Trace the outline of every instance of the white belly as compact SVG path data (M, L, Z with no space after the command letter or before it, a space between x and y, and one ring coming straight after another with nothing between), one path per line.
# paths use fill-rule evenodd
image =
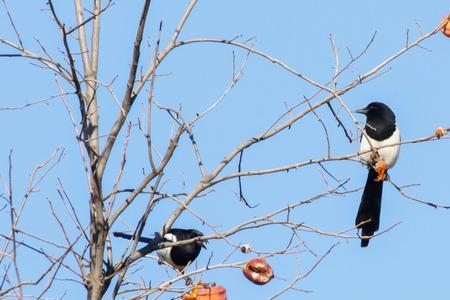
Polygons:
M172 247L165 247L167 248L160 249L156 251L157 253L157 255L161 261L164 261L170 265L179 269L180 269L180 266L175 265L175 264L172 260L170 254ZM173 242L177 242L177 240L176 236L170 233L168 233L163 237L168 241Z
M173 263L170 258L170 255L171 247L167 247L167 248L160 249L156 251L159 258L161 260L173 265Z
M387 139L383 141L378 141L370 138L370 143L368 142L365 135L362 135L361 143L360 148L360 152L366 152L360 155L360 156L363 161L369 164L372 163L371 158L372 153L371 150L370 144L378 151L379 154L386 164L388 169L393 167L395 164L399 155L400 145L398 144L393 146L385 147L378 149L378 148L386 145L390 145L395 144L400 142L400 131L397 126L396 129L392 135L392 136Z

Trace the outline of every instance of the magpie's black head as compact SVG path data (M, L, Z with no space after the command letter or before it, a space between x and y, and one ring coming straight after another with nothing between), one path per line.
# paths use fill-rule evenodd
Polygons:
M377 123L381 121L384 121L390 123L395 123L395 115L391 109L385 104L381 102L373 102L368 104L365 108L354 111L357 113L365 114L367 118L367 123L373 123L371 122Z
M187 232L187 234L191 236L191 238L200 237L198 236L203 236L203 233L195 229L188 229Z
M174 234L179 242L179 240L185 240L203 236L203 233L195 229L186 229L172 228L168 233ZM199 246L206 249L205 245L206 241L204 241L198 240L200 241L195 241L194 243Z
M393 134L396 129L396 119L395 115L391 109L385 104L380 102L372 102L364 108L354 111L357 113L365 114L367 118L366 123L365 130L368 135L372 138L378 141L384 140L388 138Z
M193 238L203 236L203 233L197 230L193 229L189 229L189 231L190 237L188 238ZM206 249L205 243L207 243L207 241L203 241L199 240L195 242L196 244L205 249Z

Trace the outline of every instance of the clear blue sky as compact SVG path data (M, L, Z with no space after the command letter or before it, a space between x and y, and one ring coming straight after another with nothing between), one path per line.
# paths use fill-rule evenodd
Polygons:
M377 65L404 46L408 27L410 40L419 37L418 24L423 32L430 31L449 10L450 1L319 1L199 1L179 38L212 37L230 39L242 34L244 38L257 37L255 47L280 59L318 82L325 83L333 73L334 58L328 36L333 34L343 64L348 60L347 47L354 53L361 51L377 30L375 41L367 53L337 82L340 87ZM304 233L300 236L319 257L335 242L340 243L317 269L296 287L314 292L306 294L289 291L281 299L395 299L447 299L449 293L450 259L449 212L417 204L403 197L390 184L385 184L380 229L385 229L398 222L402 224L372 241L367 249L360 249L358 239L347 240ZM28 174L35 164L43 161L60 145L64 145L65 156L32 196L20 227L36 234L63 241L57 226L48 211L47 198L52 199L62 216L65 212L56 192L57 178L61 179L83 222L88 222L88 196L79 153L65 109L60 99L18 111L0 111L0 176L7 179L9 150L13 149L14 191L18 202L25 189ZM450 40L439 33L423 44L428 50L415 48L388 66L390 71L342 96L351 109L363 107L370 101L377 100L387 103L396 113L404 141L432 134L437 126L450 127L448 93ZM285 109L285 103L293 105L316 90L280 67L252 55L241 80L219 108L198 124L194 131L207 170L211 170L236 146L266 129ZM188 119L217 99L231 81L233 49L239 65L246 53L226 45L201 44L182 47L174 51L160 67L155 93L160 104L182 109ZM249 218L307 198L327 189L319 166L311 166L296 171L243 179L245 196L252 203L260 203L256 209L248 209L238 202L236 180L213 187L215 192L194 202L191 208L224 230ZM447 172L449 144L445 139L437 142L403 146L396 167L389 174L399 184L421 183L408 191L419 198L444 204L450 204ZM118 1L103 17L100 68L100 80L106 83L118 76L113 86L120 100L126 83L133 39L142 1ZM326 143L320 123L311 115L271 140L259 144L244 154L243 168L251 170L273 167L326 156ZM59 93L52 72L32 66L28 61L17 58L1 58L0 107L11 107ZM263 287L252 285L235 269L208 272L200 278L205 281L215 281L228 289L229 299L265 299L286 286L295 272L308 270L318 258L302 251L296 256L269 259L278 278ZM38 38L52 55L61 59L62 42L43 1L17 1L7 1L25 45L35 51L40 51L33 38ZM359 203L360 192L341 197L330 197L296 210L292 218L325 231L336 232L352 227ZM165 192L188 192L200 178L190 140L184 138L166 173ZM168 41L188 1L153 1L144 38L153 48L159 22L163 21L162 46ZM148 169L145 141L138 129L133 127L122 188L132 187L142 179L142 168ZM275 227L233 237L234 242L249 243L262 251L272 251L288 243L289 233ZM366 181L366 170L360 164L340 162L326 165L338 179L350 178L347 189L361 188ZM357 150L357 143L349 144L327 109L317 110L329 128L333 155L349 154ZM117 111L117 104L103 89L99 95L102 134L106 134ZM155 110L155 142L158 149L164 152L171 127L166 113ZM150 218L144 236L158 231L175 205L167 201L160 204ZM147 199L142 196L112 230L125 231L136 225ZM168 278L164 268L151 260L143 260L139 265L143 279L155 283ZM213 252L213 263L219 263L230 250L225 243L213 240L197 261L202 267ZM61 280L51 296L58 297L67 289L66 299L79 299L84 295L83 288ZM120 141L107 171L105 185L108 190L116 177L122 145ZM74 24L72 1L54 1L66 24ZM177 227L194 227L206 233L211 232L188 213L175 223ZM0 36L15 40L14 34L2 10L0 16ZM146 100L142 94L128 119L134 123L143 116L142 105ZM22 249L22 266L35 264L34 254ZM1 233L8 234L8 213L4 209L0 215ZM148 66L149 53L143 45L143 67ZM125 243L114 241L118 258ZM342 112L343 121L355 132L348 117ZM250 257L238 253L233 260L240 261ZM236 161L224 174L237 170ZM0 45L0 53L12 53L5 47Z

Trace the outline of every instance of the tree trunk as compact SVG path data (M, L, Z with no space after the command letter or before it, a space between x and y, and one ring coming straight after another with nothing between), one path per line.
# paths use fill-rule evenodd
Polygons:
M88 276L88 300L97 300L102 298L105 289L104 286L104 280L105 274L103 270L104 253L105 249L107 230L106 220L104 219L103 210L104 207L101 192L101 185L100 180L96 177L94 171L91 179L91 186L93 190L91 193L90 210L90 216L91 220L90 225L90 239L91 243L90 254L90 273Z

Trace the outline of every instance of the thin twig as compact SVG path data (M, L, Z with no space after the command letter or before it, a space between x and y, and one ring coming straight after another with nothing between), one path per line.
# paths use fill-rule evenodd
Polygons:
M400 194L409 199L414 201L434 208L437 209L437 208L450 209L450 205L444 205L438 204L431 202L422 200L408 194L402 189L405 188L398 185L390 178L388 178L387 181L391 183L396 189Z
M3 4L9 20L17 38L19 42L20 46L20 47L23 51L24 48L23 43L18 30L15 24L11 15L8 7L5 0L2 0Z

